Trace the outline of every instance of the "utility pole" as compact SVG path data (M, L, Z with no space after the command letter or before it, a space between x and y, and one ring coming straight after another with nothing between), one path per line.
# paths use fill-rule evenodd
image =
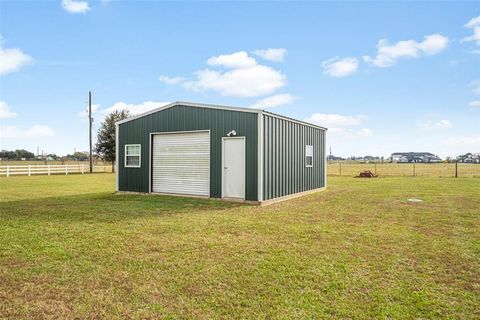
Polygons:
M88 113L89 119L89 173L92 174L93 172L93 164L92 145L92 125L93 121L92 116L92 111L91 106L92 104L91 91L89 91Z
M332 158L331 145L330 148L330 166L332 163Z

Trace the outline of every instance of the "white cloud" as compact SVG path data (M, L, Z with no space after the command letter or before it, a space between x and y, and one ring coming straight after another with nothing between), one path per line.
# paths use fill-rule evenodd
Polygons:
M223 96L246 97L254 97L269 94L282 87L286 84L286 77L281 72L269 67L261 65L257 65L249 68L240 68L224 72L207 69L195 72L197 79L185 82L184 87L190 90L197 91L213 90L218 92Z
M267 49L259 50L254 51L254 55L255 54L266 60L277 62L283 62L286 55L287 54L287 50L283 48L271 48Z
M462 146L475 145L480 148L480 136L460 136L458 137L453 137L448 139L444 141L444 145L445 144L449 146Z
M92 104L92 114L94 114L98 112L100 105L98 104ZM86 110L82 111L78 113L78 116L84 118L82 117L87 117L88 115L88 111L87 108L89 107L86 107Z
M367 136L372 136L373 134L372 130L367 128L365 128L358 130L357 133L359 136L369 137Z
M181 77L171 77L163 75L160 75L158 78L160 81L166 83L164 84L172 85L179 84L184 82L188 79Z
M431 55L436 54L442 52L448 45L448 41L449 43L448 37L438 34L434 34L425 37L424 41L418 43L418 47L420 51L427 55Z
M463 26L467 28L472 28L476 26L480 25L480 16L476 16L478 17L473 18L468 22Z
M371 129L367 128L357 129L346 127L328 127L328 131L330 138L331 138L335 141L340 141L350 139L364 138L373 136L373 132Z
M209 68L197 71L193 79L187 79L180 77L171 77L163 75L159 77L159 80L169 84L179 84L188 90L199 92L211 90L215 91L224 96L243 97L254 97L271 94L278 89L286 85L286 76L279 71L267 66L258 64L255 59L251 57L244 51L240 51L232 54L221 55L212 57L207 60L207 64L211 66L222 67L228 69L214 70Z
M353 116L336 114L330 114L316 113L304 119L307 122L319 125L328 128L329 137L336 143L350 139L355 139L369 137L373 135L373 131L368 128L357 128L361 125L369 118L364 115L357 115Z
M256 60L248 55L245 51L241 51L231 54L221 55L212 57L207 60L207 64L211 66L221 66L234 69L241 68L250 68L256 66L257 64Z
M103 113L106 114L116 111L128 110L132 115L136 115L147 112L154 109L167 105L170 102L162 102L146 101L140 104L127 104L123 102L118 102L109 108L103 110Z
M27 64L32 62L34 60L30 56L24 53L18 48L14 48L4 49L3 46L3 38L0 34L0 75L2 75L17 71L23 66Z
M11 108L6 102L2 101L0 101L0 119L8 119L15 118L17 117L17 113L13 112Z
M400 58L417 58L423 55L431 55L436 54L444 50L448 45L448 38L439 34L432 34L434 35L425 36L423 42L418 42L414 40L410 40L400 41L392 45L390 45L387 39L380 39L377 45L377 55L373 58L369 56L364 56L363 58L365 62L377 67L389 67L394 65Z
M453 126L451 122L452 121L447 120L443 119L445 120L433 121L427 121L421 124L420 125L420 129L424 130L425 131L430 131L442 129L447 129L452 127Z
M444 129L446 128L450 128L452 127L452 123L448 120L441 120L437 122L436 121L435 126L438 128Z
M323 73L329 76L339 78L348 76L354 73L358 70L358 60L355 58L342 58L337 57L321 62L324 69Z
M335 128L351 126L356 126L361 124L368 118L362 115L352 116L348 116L336 114L330 114L316 113L306 118L305 121L325 127L335 129Z
M63 8L67 11L71 13L85 13L89 11L90 9L89 5L87 1L66 0L62 0L61 4Z
M472 101L469 103L469 107L474 108L480 108L480 100L475 100L477 101Z
M54 131L50 127L43 125L36 125L24 130L19 129L17 126L4 126L0 127L0 138L11 138L9 139L18 138L32 138L50 136L54 136Z
M473 18L467 23L463 26L470 29L473 29L473 34L462 39L461 42L470 42L474 41L478 45L480 45L480 16L476 16L478 17Z
M477 95L480 95L480 80L477 80L470 82L469 86L472 88L472 92Z
M287 93L285 94L279 94L264 98L265 99L258 100L254 105L253 103L252 108L260 108L258 109L266 108L270 108L277 107L283 105L292 103L295 99L295 97Z

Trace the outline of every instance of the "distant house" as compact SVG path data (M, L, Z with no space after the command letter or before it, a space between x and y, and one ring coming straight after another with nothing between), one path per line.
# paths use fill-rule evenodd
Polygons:
M397 152L391 154L390 159L391 162L402 163L409 163L413 162L418 163L437 163L442 161L442 159L438 157L438 156L428 152Z
M468 153L467 154L458 156L457 159L458 162L467 163L480 163L480 153L474 153L476 154Z

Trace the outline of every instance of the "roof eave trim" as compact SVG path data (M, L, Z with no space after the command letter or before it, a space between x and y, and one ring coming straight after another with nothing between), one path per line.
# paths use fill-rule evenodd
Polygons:
M161 107L156 108L133 117L127 119L121 120L116 122L118 125L135 120L154 113L176 106L186 106L202 108L214 109L234 111L242 112L255 113L260 113L264 110L249 108L235 107L219 105L204 104L179 101L174 102Z

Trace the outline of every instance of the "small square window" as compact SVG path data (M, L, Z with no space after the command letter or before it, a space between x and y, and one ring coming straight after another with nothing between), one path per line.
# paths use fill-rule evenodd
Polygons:
M305 158L306 156L305 165L307 167L313 167L313 146L311 145L306 145L305 148Z
M139 168L141 165L141 145L139 144L132 144L128 145L125 145L125 167L132 167Z

